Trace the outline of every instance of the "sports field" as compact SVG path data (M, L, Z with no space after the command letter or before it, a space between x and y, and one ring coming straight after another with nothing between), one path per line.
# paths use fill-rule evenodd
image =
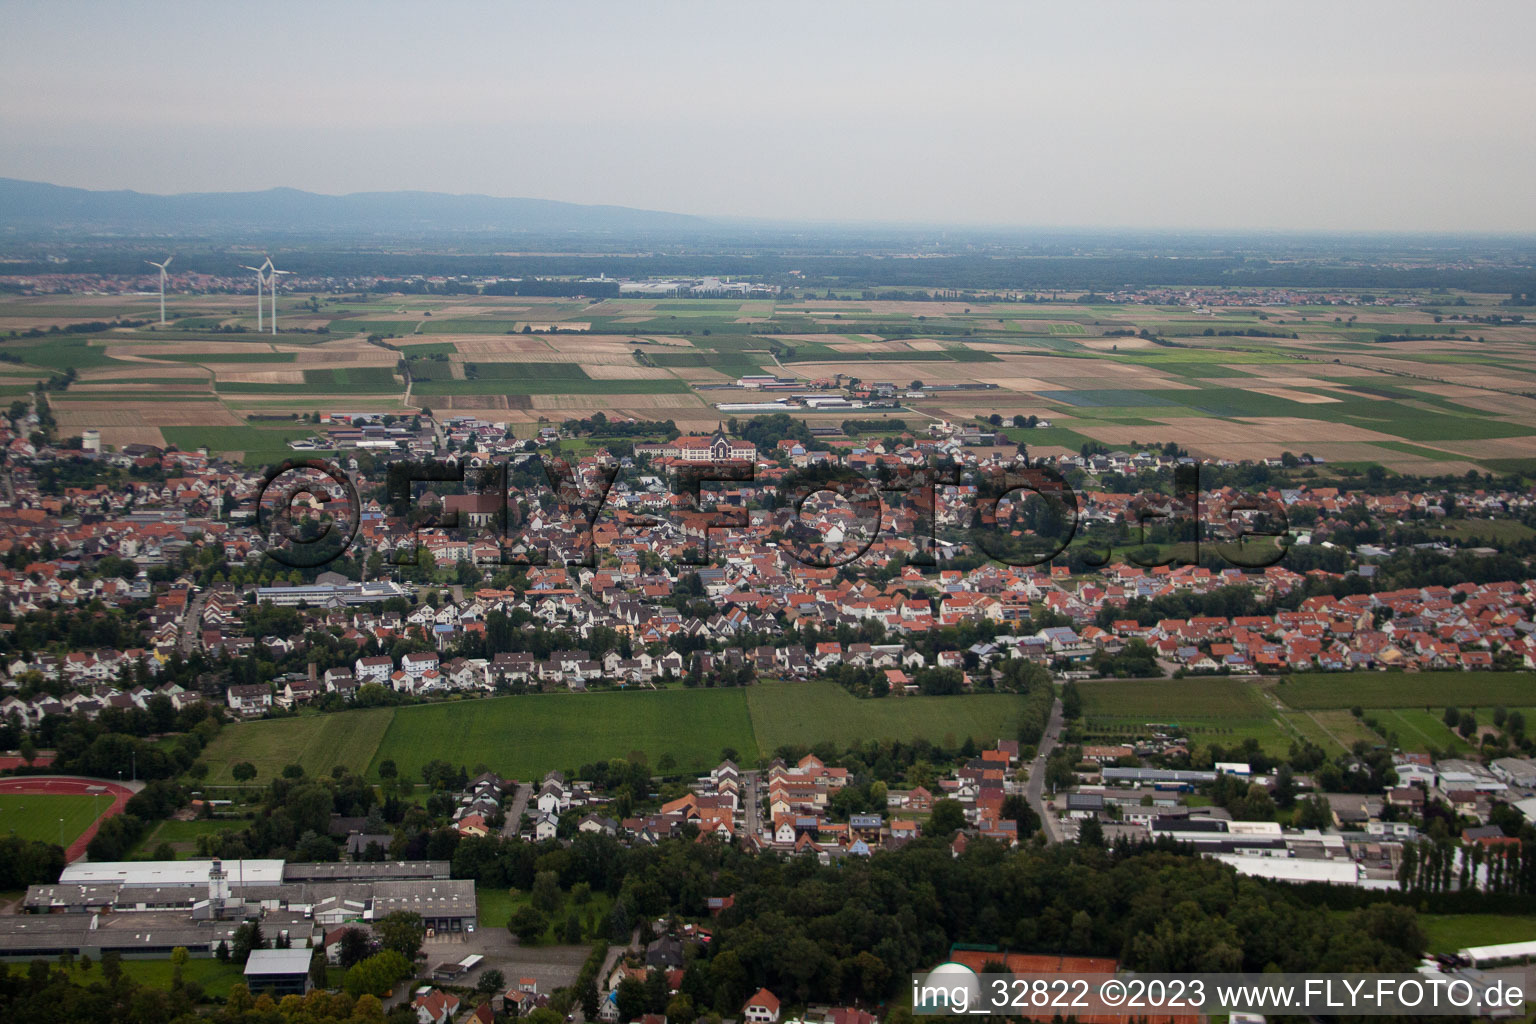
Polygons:
M67 847L88 827L98 814L110 806L110 797L19 794L0 794L0 835L15 835L22 838L57 844Z

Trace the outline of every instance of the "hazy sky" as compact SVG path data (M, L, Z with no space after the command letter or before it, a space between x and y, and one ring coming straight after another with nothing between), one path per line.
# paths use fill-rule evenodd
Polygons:
M1536 231L1536 3L1262 2L854 3L558 2L491 5L261 2L245 4L0 3L0 176L156 192L240 190L286 185L322 192L410 189L536 197L731 216L1010 225Z

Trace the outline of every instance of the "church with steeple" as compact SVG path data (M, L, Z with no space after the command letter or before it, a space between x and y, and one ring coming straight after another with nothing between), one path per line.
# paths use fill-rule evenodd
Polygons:
M717 430L712 435L685 435L664 443L635 445L635 453L646 456L676 459L683 462L698 463L740 461L754 461L757 456L756 447L751 442L727 437L722 424L717 424Z

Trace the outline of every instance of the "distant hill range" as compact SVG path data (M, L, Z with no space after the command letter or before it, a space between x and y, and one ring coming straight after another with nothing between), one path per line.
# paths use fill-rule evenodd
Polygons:
M125 190L97 191L0 177L0 229L32 231L73 230L185 234L218 231L258 230L267 233L365 232L397 235L440 232L627 233L698 231L707 227L705 219L686 215L602 205L585 205L536 199L405 191L323 195L286 187L262 191L157 195Z

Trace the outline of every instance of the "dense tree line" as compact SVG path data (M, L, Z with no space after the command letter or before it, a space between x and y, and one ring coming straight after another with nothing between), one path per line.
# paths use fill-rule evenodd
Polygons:
M1141 970L1410 970L1423 948L1423 934L1407 908L1368 907L1340 920L1302 902L1281 886L1237 875L1228 867L1163 846L1007 848L981 840L956 859L944 839L918 840L900 850L825 868L814 859L747 855L722 844L672 840L655 847L626 849L602 837L581 836L568 850L493 839L465 840L454 854L454 873L497 885L530 886L539 870L554 871L562 888L584 883L615 898L609 922L610 937L620 942L634 923L673 914L704 917L708 896L735 894L735 905L716 919L714 940L688 960L683 987L695 1010L734 1014L745 997L762 984L790 1001L884 1000L907 973L941 961L955 942L994 944L1020 950L1113 956Z

